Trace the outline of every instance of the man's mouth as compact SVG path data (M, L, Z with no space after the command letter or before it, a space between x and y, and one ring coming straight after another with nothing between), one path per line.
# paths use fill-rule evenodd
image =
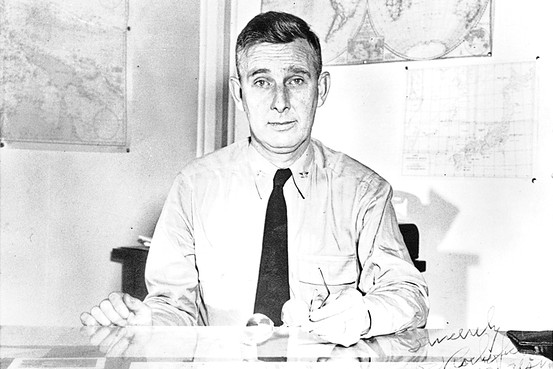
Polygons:
M270 121L267 123L271 126L278 127L282 127L293 124L297 121L293 120L289 120L287 121Z

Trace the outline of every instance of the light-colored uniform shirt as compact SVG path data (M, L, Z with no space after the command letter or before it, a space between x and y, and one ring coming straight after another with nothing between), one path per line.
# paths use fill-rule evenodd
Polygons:
M146 282L149 293L145 301L153 310L154 324L195 325L244 325L253 313L262 246L265 213L272 186L273 176L278 168L262 157L246 139L191 162L177 176L166 201L155 230L146 266ZM413 265L403 241L391 203L392 187L375 172L344 154L330 150L313 138L306 152L291 166L292 176L284 186L288 220L289 284L291 299L300 299L308 305L316 293L325 291L319 267L331 291L336 292L346 288L356 288L362 293L373 322L367 336L381 335L425 324L428 312L428 295L427 286L421 274Z

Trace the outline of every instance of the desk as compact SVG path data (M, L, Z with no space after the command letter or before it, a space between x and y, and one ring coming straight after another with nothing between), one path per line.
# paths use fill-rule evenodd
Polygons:
M252 330L229 327L129 327L125 328L87 327L66 328L62 327L0 327L0 368L127 368L136 369L159 368L327 368L465 368L553 368L553 361L542 356L519 353L506 336L500 331L488 326L477 330L449 331L420 329L364 340L349 348L321 342L309 333L296 329L284 328L276 330L268 340L260 344L251 343Z

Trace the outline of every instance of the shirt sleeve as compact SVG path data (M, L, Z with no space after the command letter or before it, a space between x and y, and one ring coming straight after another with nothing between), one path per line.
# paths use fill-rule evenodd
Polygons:
M192 187L184 175L180 173L175 180L164 205L154 233L146 264L145 277L148 294L144 301L152 310L154 325L197 325L198 319L198 276L195 264L195 253L193 233L192 198Z
M429 310L428 295L428 287L422 275L414 266L404 243L391 202L393 194L391 186L383 179L374 177L362 186L358 225L360 229L358 245L358 252L362 268L360 277L359 288L364 295L364 301L371 319L371 325L364 338L398 332L406 329L425 326Z

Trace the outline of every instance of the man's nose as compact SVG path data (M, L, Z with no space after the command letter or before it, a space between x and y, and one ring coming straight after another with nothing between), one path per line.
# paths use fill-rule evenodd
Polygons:
M289 94L285 86L276 86L274 91L274 95L272 104L271 108L276 110L280 113L284 112L285 110L290 108L289 95Z

